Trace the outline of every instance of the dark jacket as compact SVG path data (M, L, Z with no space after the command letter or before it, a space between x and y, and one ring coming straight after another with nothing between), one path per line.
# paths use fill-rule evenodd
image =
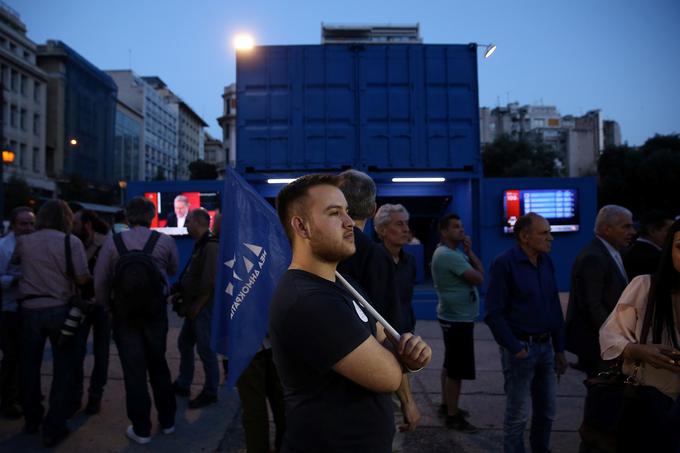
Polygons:
M181 291L183 303L186 307L189 313L198 306L203 309L212 305L215 283L216 266L219 252L219 245L217 240L207 231L196 243L190 260L186 268L181 277Z
M587 360L596 361L600 359L599 335L599 329L613 309L626 286L626 282L616 263L603 243L596 237L578 255L572 267L571 288L566 323L566 349Z

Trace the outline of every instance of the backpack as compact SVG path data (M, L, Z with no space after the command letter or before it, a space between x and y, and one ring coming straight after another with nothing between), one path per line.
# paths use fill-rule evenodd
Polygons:
M160 235L157 231L153 231L142 250L128 250L124 243L120 233L115 234L113 238L119 257L114 270L111 299L114 318L131 321L150 320L156 317L161 313L165 303L165 296L166 280L152 259L151 255Z

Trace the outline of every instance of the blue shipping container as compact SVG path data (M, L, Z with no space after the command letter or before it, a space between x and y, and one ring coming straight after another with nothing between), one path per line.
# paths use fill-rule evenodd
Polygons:
M350 167L373 171L401 169L406 170L460 170L473 174L480 173L480 160L476 45L421 45L417 44L365 45L262 46L237 55L237 169L241 171L291 171L332 170Z

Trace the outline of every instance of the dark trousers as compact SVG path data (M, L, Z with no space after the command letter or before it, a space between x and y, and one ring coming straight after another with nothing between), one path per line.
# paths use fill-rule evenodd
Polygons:
M132 423L136 434L145 437L150 436L151 430L151 422L150 418L151 402L147 387L147 374L152 390L159 423L162 428L174 427L175 421L176 403L171 381L169 369L165 357L168 326L167 314L163 313L152 321L137 323L113 319L113 337L118 350L125 381L127 414Z
M90 331L92 329L92 347L94 359L94 365L90 378L89 399L101 399L107 381L109 358L109 351L111 336L111 328L109 316L105 308L97 304L90 313L85 317L78 330L76 339L77 349L77 364L74 371L75 403L79 406L82 400L84 375L83 367L87 349L87 343Z
M243 409L243 417L242 417L246 440L247 453L269 453L269 417L267 407L267 399L273 412L276 428L275 447L276 451L280 450L285 430L285 417L283 391L273 362L271 349L266 349L257 353L249 365L242 374L237 382L237 386Z
M49 338L52 349L53 375L49 398L49 410L43 422L43 433L51 435L59 433L66 429L66 421L73 392L72 379L75 362L75 342L70 342L61 347L57 346L61 328L66 318L68 311L68 306L63 306L37 310L22 310L22 333L21 342L22 358L21 363L22 375L22 397L24 414L27 425L38 425L42 419L44 408L40 400L41 391L40 374L45 342Z
M180 387L189 389L193 380L194 370L194 346L197 351L203 365L205 379L202 393L213 396L217 395L219 380L219 368L216 354L211 347L212 311L212 304L202 309L196 318L192 320L185 318L178 340L178 348L180 352L180 368L178 377L176 381Z
M3 355L0 367L0 407L4 409L19 403L19 394L20 372L19 366L20 356L20 337L21 333L20 324L20 316L18 312L4 311L0 313L0 345Z

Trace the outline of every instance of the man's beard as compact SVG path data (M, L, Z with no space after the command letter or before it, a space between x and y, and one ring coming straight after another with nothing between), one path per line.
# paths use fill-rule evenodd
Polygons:
M343 240L340 244L332 244L327 240L323 240L326 238L320 238L311 241L312 250L314 255L320 260L327 263L337 263L352 256L356 251L353 242L351 246Z

